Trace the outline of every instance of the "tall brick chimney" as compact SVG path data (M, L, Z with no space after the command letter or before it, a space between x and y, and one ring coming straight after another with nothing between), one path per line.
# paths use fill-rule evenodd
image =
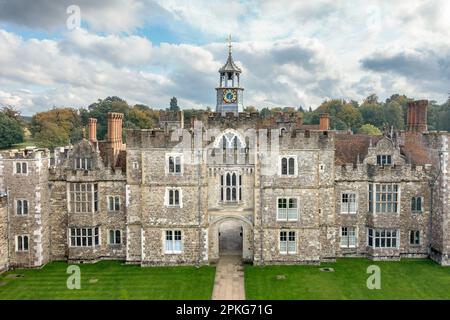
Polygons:
M417 101L412 101L408 103L407 124L407 131L418 132L427 132L427 114L428 100L419 100Z
M93 142L96 142L97 140L97 119L93 118L89 118L88 121L89 140L89 141Z
M119 113L109 112L107 117L108 121L107 140L109 148L109 159L110 163L114 166L117 161L117 157L119 153L123 148L122 137L122 132L123 114Z
M319 130L324 131L326 131L330 129L330 123L329 114L325 113L324 114L320 114L320 119Z

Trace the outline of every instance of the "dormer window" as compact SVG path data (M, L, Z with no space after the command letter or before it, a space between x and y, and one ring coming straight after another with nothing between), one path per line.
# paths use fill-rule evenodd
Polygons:
M75 170L90 170L91 168L91 159L89 158L76 158L75 161Z
M378 155L377 158L377 165L382 166L387 165L391 165L392 163L392 159L391 155Z

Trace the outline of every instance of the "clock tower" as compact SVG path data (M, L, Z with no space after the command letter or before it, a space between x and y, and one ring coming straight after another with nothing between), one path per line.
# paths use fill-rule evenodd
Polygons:
M227 61L223 67L219 69L220 78L219 85L216 89L217 93L217 100L216 111L224 114L227 112L232 112L237 113L243 111L243 93L244 89L240 86L240 75L242 71L234 62L232 56L231 36L229 36L228 53L228 57Z

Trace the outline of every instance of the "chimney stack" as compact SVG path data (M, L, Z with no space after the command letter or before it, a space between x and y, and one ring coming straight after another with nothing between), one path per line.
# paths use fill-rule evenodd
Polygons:
M330 129L330 123L329 114L327 113L323 113L325 114L320 114L320 119L319 130L324 131L326 131Z
M89 139L89 141L94 142L98 141L97 140L97 119L93 118L89 118L88 121Z
M427 131L427 114L428 100L419 100L417 101L412 101L408 103L407 124L407 131L414 132L418 132L422 133Z
M109 159L114 167L119 153L123 146L122 139L122 130L123 114L119 113L109 112L107 117L108 121L107 141L109 146Z

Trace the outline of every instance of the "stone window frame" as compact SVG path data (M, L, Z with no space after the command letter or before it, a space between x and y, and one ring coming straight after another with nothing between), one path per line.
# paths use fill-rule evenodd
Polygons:
M419 214L424 212L424 197L420 196L413 196L415 197L411 197L411 213L414 214ZM417 210L418 199L419 201L420 199L420 210ZM413 208L415 207L416 209Z
M176 255L183 254L184 252L184 233L182 229L176 229L164 229L162 233L162 237L163 245L162 243L163 253L165 255ZM180 240L178 240L180 244L180 250L175 250L177 240L175 238L178 234L180 238ZM172 249L170 250L167 249L167 241L171 241L172 243ZM168 237L168 232L171 232L171 238L173 239L167 239Z
M184 157L183 153L171 152L165 154L165 175L168 176L183 176L184 174ZM173 163L174 168L174 172L170 172L170 158L174 158L174 165ZM178 157L180 162L179 164L180 168L180 172L176 172L176 164L177 166L176 160Z
M183 206L183 192L181 187L166 187L165 189L164 204L166 207L171 208L182 208ZM177 204L171 204L169 203L170 199L170 191L178 191L179 197L179 203ZM175 200L175 192L174 194L174 202Z
M339 213L342 214L347 215L356 215L358 211L358 198L359 200L358 194L356 191L350 190L345 190L347 191L342 191L340 194L340 209ZM344 206L343 203L344 203L343 200L345 194L350 195L354 195L355 197L355 207L354 212L349 210L347 211L343 211ZM347 203L350 204L350 202ZM350 207L350 205L347 206Z
M340 244L340 248L357 248L358 246L358 227L356 226L341 226L339 230L340 241L339 246ZM354 233L354 245L351 245L350 242L350 238L349 229L353 229ZM347 242L346 246L345 243L343 246L343 241L342 241L344 236L347 237ZM345 227L347 235L343 235L344 229Z
M319 171L322 173L326 172L325 171L326 165L324 163L320 163L319 166Z
M284 155L279 155L278 162L278 176L284 178L288 178L297 177L298 175L298 157L297 155L287 154L282 154ZM287 160L287 174L282 174L283 168L282 162L285 157ZM289 166L290 159L294 159L294 173L290 174Z
M410 230L409 235L409 242L410 246L420 246L422 243L421 231L419 230ZM416 242L417 240L417 244Z
M139 169L139 165L138 161L133 161L132 164L132 169L134 170L138 170Z
M400 215L401 209L401 183L395 182L372 182L368 183L367 190L368 200L367 204L367 208L368 212L374 214L374 215L381 214ZM381 186L386 185L397 186L397 192L396 190L397 196L396 211L388 212L377 212L376 209L377 199L376 201L377 195L377 185ZM389 203L386 200L385 203Z
M368 227L366 231L367 231L367 243L367 247L369 247L375 250L390 249L399 249L400 247L400 243L401 239L400 234L400 229L392 228L372 228ZM387 240L388 239L390 239L391 243L394 238L396 240L396 246L386 246ZM379 246L376 246L376 242L377 238L376 233L378 232L379 234L378 238L379 240ZM381 246L382 240L383 238L385 241L385 246ZM391 236L388 237L387 234L388 230L391 234ZM394 237L392 235L392 232L396 232L396 236ZM384 230L385 234L384 237L381 235ZM372 244L369 243L372 242Z
M111 213L117 213L121 211L122 201L121 196L119 195L108 195L106 196L107 202L107 211ZM111 211L111 205L110 207L111 202L111 198L113 202L113 208ZM117 200L119 201L116 201Z
M240 171L236 170L225 170L220 176L220 203L225 204L234 204L243 202L242 198L243 190L242 191L243 185L243 175ZM227 191L230 190L230 194L231 200L227 200ZM235 192L236 200L233 200L233 189ZM230 184L228 184L227 176L230 175ZM235 176L235 184L233 184L233 176Z
M299 221L299 207L300 201L298 196L291 196L293 197L287 196L280 196L276 198L276 221L283 222L292 222ZM281 199L286 199L286 219L280 219L279 216L279 207L278 207L280 198ZM296 201L296 218L294 219L289 219L289 210L288 206L291 199L295 199Z
M88 213L94 214L100 212L99 189L99 183L95 182L67 182L67 198L68 212L72 214L90 214ZM90 199L86 200L81 203L86 203L90 202L90 211L80 211L72 210L72 194L76 194L77 192L81 193L82 192L90 192ZM82 191L72 190L72 184L75 189L75 185L82 185L91 185L91 191Z
M93 248L101 246L101 230L99 226L92 227L69 227L67 232L68 242L68 246L71 248ZM77 241L77 238L80 238L81 245L76 245ZM86 238L86 245L83 245L83 238ZM83 236L83 230L86 230L86 234ZM89 236L91 239L91 245L89 245ZM73 245L72 239L75 239L75 245ZM75 230L75 236L72 232L72 230ZM77 230L80 230L80 234L77 234ZM91 234L90 236L88 230L91 230Z
M15 206L15 210L14 211L16 216L22 217L24 216L28 216L30 211L30 208L28 199L22 198L16 198L14 202ZM18 202L21 201L21 213L18 213L18 209L19 207ZM27 203L26 207L27 209L25 214L24 212L24 207L23 205L24 201Z
M378 154L376 157L376 164L379 166L393 165L393 156L390 154Z
M28 176L29 172L29 167L28 162L22 161L14 161L13 164L13 171L14 175ZM20 164L20 172L18 172L17 168L17 164ZM23 170L24 166L26 171L24 174Z
M20 235L16 235L15 238L15 251L18 252L28 252L30 247L30 239L29 234L22 234ZM21 240L21 248L19 248L19 237ZM25 242L24 243L25 237L27 241ZM25 245L26 242L26 249L24 249Z
M117 246L122 245L123 239L123 234L122 230L118 229L109 229L108 232L108 245L113 246ZM119 233L119 242L117 242L117 233ZM111 232L113 232L113 238L111 238ZM110 241L113 240L115 241Z
M284 229L280 229L278 233L278 246L279 254L284 255L293 255L297 254L298 238L297 232L296 230ZM286 250L282 250L282 242L286 241ZM289 250L290 246L288 245L293 242L294 244L294 250ZM281 240L282 234L283 233L285 233L286 240ZM294 240L290 240L292 232L294 235Z
M74 164L74 170L80 170L87 171L92 170L92 158L90 157L75 157L73 158Z

